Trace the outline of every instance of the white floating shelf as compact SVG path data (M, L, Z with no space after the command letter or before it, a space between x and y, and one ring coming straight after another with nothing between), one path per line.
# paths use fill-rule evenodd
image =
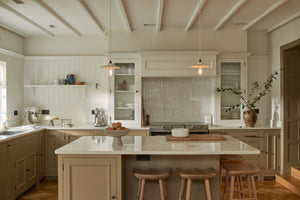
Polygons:
M116 107L116 109L121 110L135 109L133 108L135 107Z
M132 93L136 91L131 90L117 90L114 92L119 93Z
M88 86L86 85L24 85L24 87L31 88L43 88L47 87L50 88L48 87L59 88L84 88Z

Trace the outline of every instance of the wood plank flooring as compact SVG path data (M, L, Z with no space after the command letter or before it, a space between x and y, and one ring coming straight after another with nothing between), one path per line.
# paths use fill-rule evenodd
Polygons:
M256 181L257 192L258 198L264 200L264 199L271 200L299 200L300 198L300 197L294 194L279 184L274 180L268 180L266 181ZM17 200L57 200L58 198L58 186L57 181L49 180L45 180L40 183L40 184L35 187L34 187L28 191Z

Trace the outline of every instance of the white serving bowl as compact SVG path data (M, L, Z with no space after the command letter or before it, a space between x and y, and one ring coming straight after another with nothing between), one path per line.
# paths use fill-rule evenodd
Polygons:
M188 137L189 135L189 129L181 128L176 128L172 129L172 136L175 137Z

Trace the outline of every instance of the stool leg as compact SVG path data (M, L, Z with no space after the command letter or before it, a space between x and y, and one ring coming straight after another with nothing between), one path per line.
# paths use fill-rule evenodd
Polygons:
M138 180L138 185L137 198L138 200L140 198L141 188L141 179Z
M161 200L165 200L164 195L164 187L163 184L164 186L163 181L162 179L159 179L159 183L160 191Z
M220 187L221 189L222 179L222 166L220 164L219 177L219 181Z
M166 180L163 180L163 185L164 183L163 187L164 185L164 194L165 200L167 200L167 189Z
M247 183L248 193L248 197L251 198L252 197L251 192L250 181L250 177L251 176L247 175Z
M205 185L207 197L207 200L211 200L211 196L210 189L209 179L205 179Z
M192 181L191 179L188 179L187 184L186 198L186 200L190 200L190 197L191 193L190 195L191 191L191 187Z
M234 188L235 176L231 176L231 181L230 194L230 200L234 199L233 198L233 192Z
M251 177L250 175L252 188L254 199L256 199L257 200L256 187L255 188L254 176L252 175Z
M240 182L241 195L242 199L244 197L243 184L242 180L242 176L239 176Z
M185 184L185 180L183 177L181 180L181 185L180 189L179 200L183 200L183 195Z
M240 185L239 180L239 176L234 177L236 178L236 185L238 197L241 198L240 191Z
M146 180L144 179L142 179L141 186L141 192L139 200L143 200L144 193L145 185Z
M225 200L227 191L228 179L228 175L226 172L225 178L225 182L223 196L223 200Z

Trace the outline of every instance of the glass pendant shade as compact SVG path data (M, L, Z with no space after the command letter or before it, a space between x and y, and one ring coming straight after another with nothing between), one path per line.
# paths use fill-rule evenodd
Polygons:
M112 76L113 76L113 73L114 69L120 69L120 67L119 66L115 66L112 62L111 59L107 65L100 67L104 69L109 69L109 75Z
M190 67L191 68L198 68L198 74L201 75L202 75L203 71L202 69L205 68L210 68L210 66L206 64L203 63L201 59L199 59L199 61L195 64Z

